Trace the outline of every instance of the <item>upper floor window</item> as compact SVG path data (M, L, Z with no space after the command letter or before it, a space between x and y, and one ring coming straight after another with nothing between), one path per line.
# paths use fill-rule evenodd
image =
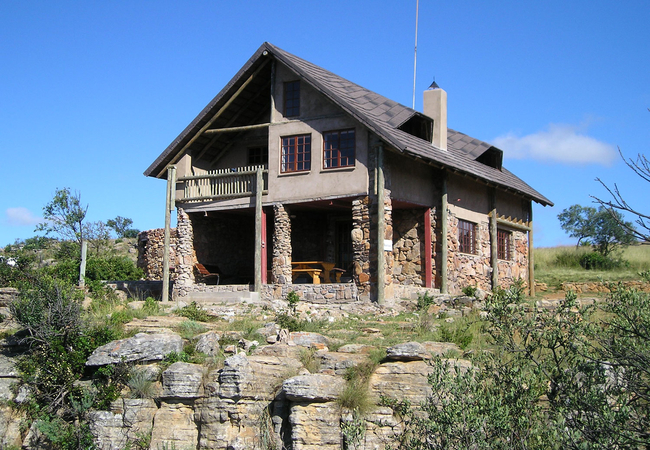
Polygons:
M285 82L284 85L284 113L285 117L294 117L300 115L300 79L295 81Z
M327 132L323 134L324 146L324 168L332 168L354 166L355 162L355 129L346 130Z
M497 229L497 258L504 260L511 260L511 232L501 229Z
M459 251L463 253L476 254L476 224L460 219L458 221L458 231Z
M248 149L248 153L247 164L250 166L268 164L268 147L254 147Z
M281 173L303 171L307 171L311 169L311 135L307 134L308 135L301 135L285 137L282 138L281 169Z

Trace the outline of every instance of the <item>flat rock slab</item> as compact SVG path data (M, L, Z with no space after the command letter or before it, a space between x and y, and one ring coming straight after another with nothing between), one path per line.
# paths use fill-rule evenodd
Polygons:
M342 378L330 375L320 374L312 374L308 375L301 375L290 378L284 381L282 387L288 400L295 402L326 402L336 400L345 387L345 382Z
M400 344L390 347L386 351L386 359L394 361L413 361L431 359L431 355L424 345L417 342L408 342L406 343Z
M111 364L116 364L122 362L145 362L160 361L168 354L172 352L176 352L180 353L183 349L183 340L179 335L166 333L162 334L155 334L139 333L132 337L111 342L103 346L99 347L94 351L86 362L86 366L101 366Z
M328 338L318 333L308 332L290 332L288 342L299 346L310 347L316 344L322 344L327 345L329 341Z
M462 351L455 343L447 342L436 342L429 341L421 343L429 353L441 356L445 355L448 352L453 352L462 353Z

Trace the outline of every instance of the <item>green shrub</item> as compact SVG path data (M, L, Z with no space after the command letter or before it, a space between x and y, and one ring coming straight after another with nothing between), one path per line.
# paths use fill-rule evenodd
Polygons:
M468 297L473 297L475 296L477 291L477 287L475 286L467 286L462 289L463 294L467 296Z
M617 268L621 266L621 262L610 257L597 252L592 252L583 255L580 259L580 266L587 270L609 270Z
M179 316L185 317L191 320L199 322L209 322L210 318L206 311L201 308L197 303L193 301L188 305L176 311Z
M130 389L130 394L132 398L153 398L155 394L155 385L149 378L147 373L144 369L134 368L130 373L127 384Z
M321 366L320 359L315 354L316 350L312 348L310 349L301 349L299 357L300 361L307 370L311 373L317 373L320 369L320 364Z
M418 294L417 303L417 307L419 310L423 310L428 308L431 305L435 303L435 297L432 296L427 292L426 291L424 295L420 294Z
M197 335L203 333L208 329L203 325L193 320L188 319L182 322L178 326L178 331L182 338L187 339L191 339Z
M291 312L295 314L296 310L296 307L300 300L300 298L296 292L292 290L287 295L287 301L289 305Z

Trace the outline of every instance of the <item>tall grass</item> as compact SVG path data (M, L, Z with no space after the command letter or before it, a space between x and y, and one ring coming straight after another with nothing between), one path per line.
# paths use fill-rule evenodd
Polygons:
M623 249L611 256L622 261L619 267L609 270L586 270L581 267L579 261L583 255L592 251L590 247L582 247L564 246L549 248L538 248L534 249L535 273L536 280L547 284L551 287L559 287L562 282L583 282L640 280L638 273L650 269L650 246L644 245L634 245Z

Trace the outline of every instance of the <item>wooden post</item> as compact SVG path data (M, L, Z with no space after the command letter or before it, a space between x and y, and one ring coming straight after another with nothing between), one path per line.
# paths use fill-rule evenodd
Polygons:
M528 264L529 286L529 293L531 297L535 297L535 289L534 266L534 258L533 235L533 205L531 200L530 205L529 223L528 224L529 228L528 235Z
M79 287L85 287L85 274L86 270L87 252L87 241L82 239L81 250L81 260L79 276Z
M440 272L441 274L441 281L440 290L443 295L448 293L448 248L447 240L448 242L448 204L447 181L447 172L443 171L442 177L441 202L441 264Z
M377 148L377 221L377 229L377 303L381 305L385 304L385 287L386 275L384 247L385 233L385 194L384 190L385 186L383 164L383 146L381 143Z
M424 242L425 282L425 287L429 288L433 287L433 281L432 272L433 268L432 261L432 241L431 218L432 209L427 207L424 214Z
M164 240L163 265L163 274L162 301L165 302L169 301L169 288L170 278L169 274L170 256L170 235L171 213L175 204L176 172L176 166L171 164L168 168L167 179L166 200L165 217Z
M254 265L255 274L254 281L254 291L261 294L262 276L262 195L264 186L263 185L263 169L259 167L256 174L255 203L255 242Z
M491 286L494 291L498 285L498 253L497 246L498 242L497 231L497 219L496 196L496 189L493 188L489 190L490 215L489 220L490 250L490 258L492 271L491 280Z

